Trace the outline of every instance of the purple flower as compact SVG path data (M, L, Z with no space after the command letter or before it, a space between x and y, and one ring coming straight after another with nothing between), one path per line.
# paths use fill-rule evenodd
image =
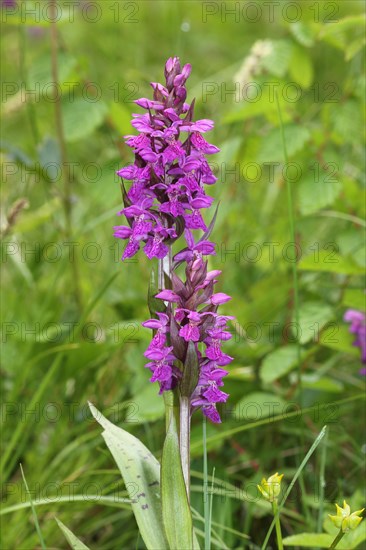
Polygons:
M156 295L156 298L158 298L165 301L178 303L180 301L180 297L177 294L170 290L164 290L162 291Z
M219 414L215 406L211 404L212 405L205 405L202 407L202 411L205 416L215 423L221 423L221 419Z
M215 244L209 241L204 240L200 242L195 243L192 235L190 231L185 231L185 236L188 246L189 247L184 249L173 257L176 262L184 261L188 262L206 255L215 255Z
M195 122L188 122L184 123L180 126L182 131L195 132L205 133L206 132L213 129L214 125L213 121L209 119L202 119Z
M201 321L201 316L197 312L191 311L186 318L190 321L180 329L179 334L185 341L189 341L198 342L200 339L200 332L198 326Z
M153 382L157 381L161 383L160 393L167 389L172 389L178 380L179 371L173 364L176 358L172 353L173 347L166 347L161 349L154 347L147 350L144 355L151 360L146 366L153 374L150 380Z
M147 242L144 249L146 256L150 259L154 257L160 258L164 258L168 251L168 247L163 242L166 238L175 236L176 234L174 229L167 229L159 224L154 227L153 231L154 233L152 237L151 235L147 238Z
M148 351L150 351L157 348L160 349L164 347L166 342L166 333L168 332L168 328L169 318L167 314L158 312L157 314L159 319L151 319L144 322L142 324L144 327L149 328L157 332L152 339L148 347Z
M18 5L17 4L16 0L2 0L2 7L7 8L14 8Z
M231 297L224 293L217 293L213 295L212 295L210 299L210 303L214 305L217 305L222 304L232 299L231 298Z
M361 351L361 357L362 363L366 363L366 315L360 311L354 309L350 309L346 311L344 316L344 320L350 324L349 331L356 336L353 345L359 347ZM359 373L363 375L366 374L365 369L361 369Z
M199 132L194 132L191 137L191 143L195 149L206 154L213 154L219 152L219 149L215 146L208 143L202 136Z

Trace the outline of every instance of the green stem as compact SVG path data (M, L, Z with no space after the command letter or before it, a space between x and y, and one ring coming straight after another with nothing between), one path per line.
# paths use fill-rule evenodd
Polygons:
M187 493L188 501L190 501L190 401L189 397L181 396L180 399L180 451L183 474L184 479Z
M282 534L281 530L280 517L278 508L277 504L277 500L272 503L272 508L275 521L276 536L277 540L278 550L283 550Z
M188 499L188 503L190 500L190 430L191 426L190 407L190 398L184 395L180 395L179 410L179 441L180 453L183 475ZM161 260L159 260L158 267L158 285L160 290L165 289L165 274L169 280L171 280L172 274L172 253L170 246L168 255Z
M210 509L208 497L208 475L207 452L207 423L206 418L207 417L203 416L203 423L202 427L203 433L202 432L203 438L203 482L204 514L204 522L205 542L204 546L205 550L210 550L210 520L209 522Z
M341 530L340 530L338 534L334 540L329 548L329 550L335 549L338 544L343 537L345 533Z
M158 260L158 290L161 291L165 289L165 273L169 276L171 268L171 247L169 247L169 252L167 257ZM175 394L170 391L168 392L164 392L165 414L165 422L166 434L168 431L171 420L171 417L174 413L174 408ZM177 422L177 427L179 424L179 418L176 418ZM169 344L170 346L170 339Z
M37 513L34 506L32 498L24 473L22 466L20 463L20 467L21 473L26 490L29 500L32 511L33 518L37 533L40 540L40 545L41 543L42 550L46 550L46 546L41 529L39 523Z

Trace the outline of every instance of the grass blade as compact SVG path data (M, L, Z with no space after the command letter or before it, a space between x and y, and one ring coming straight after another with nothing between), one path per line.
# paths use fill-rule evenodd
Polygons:
M0 465L0 478L6 481L19 456L21 449L19 445L17 446L19 440L23 435L23 446L30 434L30 430L26 430L31 421L26 417L23 421L19 422L5 451L1 458ZM50 367L43 378L29 405L27 405L26 410L34 410L36 406L40 401L45 391L59 367L64 357L64 352L61 353L55 357ZM90 302L80 319L74 332L74 337L77 338L81 332L86 320L113 281L117 277L118 273L114 273L107 281L103 287L99 291ZM7 470L4 471L9 459L10 459Z
M31 495L24 473L23 469L21 464L20 463L20 468L23 480L30 503L34 520L35 525L40 541L41 546L43 550L46 550L46 547L42 533L39 523L38 518L35 507L34 507Z
M92 504L104 505L119 508L130 509L131 501L130 499L121 498L116 496L103 496L96 494L88 494L87 500L85 495L73 495L71 499L69 496L61 496L55 495L54 498L50 497L33 501L33 505L34 507L46 505L50 507L53 503L58 504L63 503L70 504L76 502L82 502ZM30 502L21 503L9 506L0 510L0 516L15 512L22 509L26 509L31 507Z
M320 533L322 532L322 526L324 506L324 500L325 478L326 452L327 448L327 434L326 434L323 441L321 448L320 464L319 483L319 506L317 526L317 532Z
M55 517L55 519L59 527L63 533L66 539L74 550L89 550L89 548L73 534L71 530L66 527L62 522Z
M327 431L327 426L324 426L301 463L288 487L282 500L278 507L276 516L274 517L263 543L261 550L265 550L270 536L275 525L276 519L280 514L283 507L293 487L301 473L303 469L321 441L325 435Z
M241 425L235 428L231 428L225 431L223 431L211 436L206 439L207 443L211 443L223 440L235 434L257 428L261 426L278 422L287 419L293 418L297 416L301 413L301 415L310 414L314 412L320 413L329 406L338 406L360 400L360 399L365 400L366 394L364 393L359 393L357 395L328 403L305 408L300 411L296 410L293 412L274 416L271 418L267 418L254 422ZM191 450L199 451L202 445L200 440L191 443Z

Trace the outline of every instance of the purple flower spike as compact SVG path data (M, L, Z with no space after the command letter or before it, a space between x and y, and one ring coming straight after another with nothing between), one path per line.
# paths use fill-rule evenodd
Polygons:
M131 258L141 247L149 259L155 257L162 259L169 253L168 243L177 238L178 221L180 230L199 229L206 230L206 225L201 213L202 209L208 208L212 203L213 199L205 194L204 185L214 183L216 179L207 162L204 155L218 152L218 147L209 144L201 134L213 128L213 121L206 119L193 121L194 100L190 105L185 102L187 95L185 84L191 72L191 65L186 63L181 70L179 58L173 57L166 62L165 70L166 84L151 83L153 90L153 98L139 98L135 103L149 112L133 115L132 125L140 134L125 136L127 146L132 148L136 157L134 163L121 169L117 173L120 177L132 182L125 198L129 201L122 213L130 220L133 230L131 234L126 231L116 231L115 236L129 241L122 258ZM182 139L181 132L188 132L188 137ZM161 228L165 228L165 235Z
M206 192L205 186L214 184L217 180L206 159L206 155L215 154L220 150L204 138L203 134L213 129L215 123L207 118L194 121L194 100L188 104L186 84L192 69L190 64L181 65L178 57L170 57L165 64L165 84L151 82L152 97L135 100L136 105L145 111L141 114L133 114L131 124L138 134L125 136L126 145L132 149L135 162L120 169L117 174L129 183L127 189L122 185L124 208L120 213L126 217L127 224L114 226L114 237L128 241L121 259L131 258L141 249L149 259L158 258L160 267L166 269L164 258L171 255L171 247L183 233L186 242L175 254L162 286L151 303L152 318L141 324L154 333L144 355L150 361L145 365L151 372L151 382L159 382L160 393L177 388L180 394L189 400L191 413L198 409L214 423L222 422L216 405L226 402L229 396L222 389L224 377L229 373L224 367L233 360L221 347L232 337L227 324L234 317L218 314L219 307L231 299L229 295L213 291L222 271L208 269L207 257L216 255L215 243L207 240L212 228L208 232L203 212L212 206L213 199ZM199 238L195 231L205 232Z

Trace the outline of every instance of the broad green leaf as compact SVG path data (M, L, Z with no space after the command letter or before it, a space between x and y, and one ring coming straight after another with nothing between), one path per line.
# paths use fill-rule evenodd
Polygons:
M299 327L295 326L291 327L293 335L298 338L301 344L305 344L311 340L316 343L319 339L320 331L327 322L331 320L333 316L333 312L330 306L321 302L306 302L299 307ZM294 315L292 321L295 322Z
M55 517L55 519L59 527L63 533L66 539L74 550L89 550L89 548L74 535L71 530L66 527L62 522Z
M63 101L62 110L65 137L67 142L73 142L86 137L94 131L103 121L108 110L106 105L103 101L91 102L85 100L81 98L77 98L74 102L67 101Z
M272 75L279 77L283 77L285 75L289 65L291 57L293 45L291 41L287 40L270 40L271 51L260 60L259 65L267 71Z
M102 415L93 405L89 404L93 416L104 429L102 435L117 464L125 483L127 490L132 501L132 508L143 540L148 550L154 550L158 549L164 550L169 548L168 542L165 536L162 520L162 512L160 496L160 464L145 446L136 438L129 433L113 424Z
M305 388L319 391L323 391L333 393L341 393L344 389L344 385L340 382L328 377L323 377L319 378L315 375L302 375L302 387Z
M246 396L238 402L235 408L235 418L239 421L254 420L258 420L276 415L281 413L286 405L286 402L280 397L272 393L266 392L253 392Z
M306 174L299 184L299 204L300 212L304 215L309 215L327 206L332 205L339 195L342 189L342 183L337 179L330 177L323 171L317 181L313 174Z
M354 39L356 35L360 37L364 36L365 20L365 14L360 15L355 15L344 18L332 24L324 24L321 30L319 37L336 47L340 49L345 50Z
M164 415L164 404L162 399L158 395L158 384L149 384L131 399L136 409L135 417L137 422L141 423L146 422L153 422L163 417Z
M288 122L292 119L293 105L287 101L284 93L282 92L287 84L285 80L275 80L269 83L259 78L250 83L252 90L257 90L255 98L246 98L246 95L244 94L243 102L238 105L238 107L229 112L223 119L225 123L230 123L238 121L246 120L262 115L275 124L278 122L277 106L273 98L274 90L279 90L279 100L284 121Z
M298 269L305 271L315 271L336 273L340 273L348 275L353 275L364 274L365 270L361 267L357 265L353 259L349 257L344 257L333 251L329 251L321 250L318 254L314 254L302 257L298 265Z
M311 84L313 80L313 66L311 58L308 52L298 45L294 45L290 63L289 70L290 75L295 82L299 84L303 88L308 88Z
M345 54L345 59L346 61L350 61L365 45L366 44L366 40L365 36L361 36L354 39L356 40L351 41L349 45L347 47L346 45Z
M193 542L193 529L191 513L184 481L181 463L179 447L179 441L175 415L171 413L168 431L165 439L162 456L162 480L161 487L163 519L166 535L169 542L170 550L191 549Z
M356 99L349 99L343 103L331 104L330 109L331 121L333 124L332 140L338 144L348 143L350 142L356 145L360 143L363 130L363 124L364 116L362 106Z
M297 366L297 345L287 345L272 352L265 357L260 368L260 377L264 383L270 383L285 375Z
M302 45L306 47L311 47L314 43L315 35L313 30L310 26L300 20L289 25L290 31L297 41Z
M309 548L317 548L315 547L324 548L329 548L334 539L330 535L326 534L314 533L302 533L290 536L283 539L284 546L297 546Z
M366 311L366 294L364 290L358 289L347 288L344 293L342 303L345 306L361 310Z
M334 349L348 353L354 356L359 356L360 350L353 345L354 337L349 331L348 326L345 322L342 326L338 323L332 323L321 333L320 340L320 344L329 348Z
M338 234L337 242L338 242L341 254L346 255L350 255L360 267L366 267L366 259L365 236L365 231L358 229L354 228L350 228L343 232Z
M262 163L267 162L284 162L284 156L282 143L281 130L280 128L273 128L263 141L263 145L258 156L257 160ZM309 140L311 136L309 130L304 126L292 124L284 125L285 138L286 140L288 156L291 157L301 150Z
M45 96L52 95L51 85L53 82L52 70L49 52L36 60L34 62L30 67L27 82L27 89L33 90L39 87L40 94L45 93ZM58 84L61 85L67 81L70 74L77 64L77 59L68 53L60 52L58 55Z

